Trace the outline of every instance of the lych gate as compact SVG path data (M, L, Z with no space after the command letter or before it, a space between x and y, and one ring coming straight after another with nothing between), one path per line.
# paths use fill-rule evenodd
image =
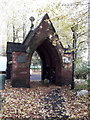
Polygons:
M57 42L58 40L58 35L57 35L53 26L50 20L48 15L46 14L43 18L41 22L37 28L32 31L30 31L23 42L24 43L14 43L8 42L7 45L7 78L11 79L11 83L13 87L30 87L30 69L31 59L34 52L37 51L42 61L42 78L40 79L44 80L45 78L49 79L51 83L55 83L56 85L60 85L71 84L72 80L72 75L70 69L72 68L70 67L71 63L67 63L67 67L68 66L66 69L65 66L65 64L63 62L63 56L67 55L65 54L70 55L67 53L65 53L65 50L60 42ZM56 46L53 45L53 41L54 41L56 40ZM69 67L69 69L68 68Z

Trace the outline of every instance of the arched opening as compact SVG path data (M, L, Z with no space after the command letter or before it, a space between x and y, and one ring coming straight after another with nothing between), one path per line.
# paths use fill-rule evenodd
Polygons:
M61 74L62 60L61 55L58 55L58 53L56 47L52 45L53 44L49 41L48 37L47 39L45 39L43 43L36 48L36 50L32 53L34 54L35 52L36 51L40 57L40 58L42 62L41 76L41 80L42 82L40 83L44 83L44 80L47 79L49 80L51 84L61 85ZM32 64L33 55L31 58L31 63L30 67ZM29 80L32 81L32 79Z
M40 57L38 53L36 52L38 51L35 51L32 56L30 68L30 81L35 81L33 82L37 81L41 81L41 76L42 66L42 62Z

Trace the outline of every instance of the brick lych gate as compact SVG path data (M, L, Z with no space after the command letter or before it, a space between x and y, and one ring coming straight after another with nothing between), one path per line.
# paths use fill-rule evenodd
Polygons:
M34 53L36 50L39 55L42 61L42 81L46 78L50 80L50 82L55 84L58 85L64 85L71 84L72 80L72 69L71 71L72 66L71 62L66 63L65 60L68 59L70 60L71 58L71 54L67 53L65 47L64 49L61 43L62 42L57 42L56 46L53 45L53 40L56 41L54 40L58 41L58 36L49 18L48 14L46 14L43 18L41 22L38 26L38 27L28 33L23 43L18 43L8 42L7 45L7 78L10 79L11 79L11 83L13 87L30 87L30 66L33 53Z

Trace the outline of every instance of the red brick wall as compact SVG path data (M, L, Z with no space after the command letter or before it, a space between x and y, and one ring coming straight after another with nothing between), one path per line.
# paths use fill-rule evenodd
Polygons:
M22 52L13 52L12 55L12 67L11 76L12 86L15 87L26 87L24 86L29 87L30 85L29 81L30 83L30 70L27 60L23 59L21 59L21 62L19 57L21 56L21 58L25 57L24 58L26 57L26 53Z
M72 71L68 69L62 68L61 74L62 82L63 85L67 85L71 83L72 79Z

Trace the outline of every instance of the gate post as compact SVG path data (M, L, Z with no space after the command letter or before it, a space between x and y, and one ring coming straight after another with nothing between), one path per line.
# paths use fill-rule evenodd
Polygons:
M25 52L13 52L12 55L12 64L11 79L11 83L12 87L30 87L30 69L26 54Z

